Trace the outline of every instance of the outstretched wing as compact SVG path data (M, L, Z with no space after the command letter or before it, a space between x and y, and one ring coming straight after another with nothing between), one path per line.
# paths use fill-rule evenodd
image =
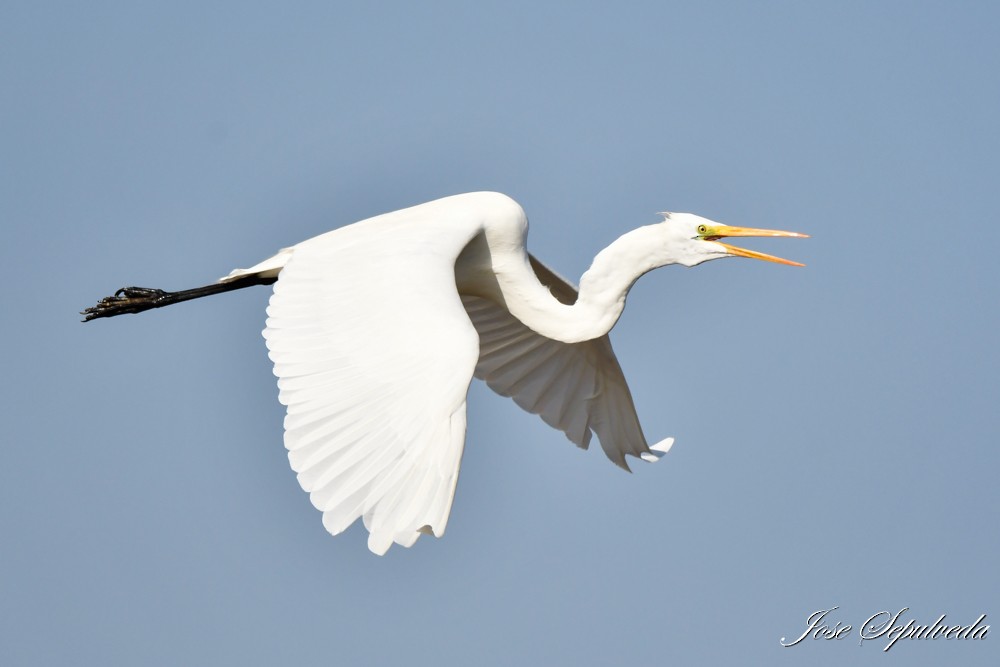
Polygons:
M463 304L479 335L480 357L474 374L500 395L511 397L524 410L540 416L549 425L564 432L572 442L586 450L595 432L605 453L615 463L628 471L625 455L631 455L649 461L656 461L673 443L672 437L650 448L643 434L630 392L607 335L583 343L567 344L540 336L492 301L474 296L462 296ZM577 289L531 256L531 265L540 281L563 303L572 304L577 298Z
M276 282L264 333L280 388L279 399L287 408L284 439L291 465L331 534L341 533L360 516L369 532L369 549L381 555L394 543L411 546L422 532L443 535L453 500L466 431L466 396L478 355L478 338L457 294L454 275L455 258L468 241L468 230L443 225L435 230L433 220L416 222L398 213L336 230L296 246Z

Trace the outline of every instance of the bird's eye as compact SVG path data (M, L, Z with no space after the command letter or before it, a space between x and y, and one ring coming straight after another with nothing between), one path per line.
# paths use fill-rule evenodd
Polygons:
M706 226L702 224L697 227L697 232L702 235L706 234L708 230Z

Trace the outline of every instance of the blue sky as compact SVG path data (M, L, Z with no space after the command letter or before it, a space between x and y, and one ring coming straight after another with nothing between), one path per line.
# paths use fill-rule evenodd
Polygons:
M4 223L5 447L0 448L0 653L8 664L567 664L997 664L997 640L901 642L885 654L881 642L813 641L782 649L779 638L800 635L810 612L839 605L833 619L859 626L875 612L908 608L920 623L1000 615L997 373L996 185L1000 180L1000 50L994 37L1000 11L990 3L367 3L5 3L0 9L0 218ZM580 276L600 247L663 210L690 211L729 224L807 231L809 241L764 240L745 244L808 264L804 270L741 260L657 271L640 280L612 337L649 438L678 437L665 461L627 475L477 384L470 393L468 441L447 536L373 557L358 526L332 539L293 478L281 442L282 414L261 333L269 290L261 288L84 326L75 313L125 283L176 289L202 284L332 227L441 196L480 189L504 191L522 203L531 221L530 249L565 276Z

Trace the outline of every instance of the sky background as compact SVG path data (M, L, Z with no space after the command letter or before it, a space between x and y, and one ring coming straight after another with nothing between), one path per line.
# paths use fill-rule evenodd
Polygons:
M999 5L985 2L311 3L14 2L0 4L0 260L6 279L2 309L4 446L0 449L0 658L4 664L240 664L582 665L753 664L997 665L1000 627L984 641L903 641L884 654L884 639L858 644L857 628L872 614L902 609L920 623L1000 619L998 348L997 190L1000 174ZM484 189L503 191L521 202L531 219L530 249L563 275L578 277L601 247L664 210L691 211L728 224L806 231L810 240L757 240L744 245L807 263L804 269L740 260L656 271L638 282L612 338L650 441L674 434L678 443L662 462L625 475L595 447L588 453L476 382L471 389L465 460L447 535L373 556L360 526L331 538L288 466L281 438L282 410L261 334L269 288L256 288L144 314L80 325L78 311L125 284L180 289L208 282L330 228L449 194ZM802 633L809 613L839 605L830 620L855 625L847 640L779 644Z

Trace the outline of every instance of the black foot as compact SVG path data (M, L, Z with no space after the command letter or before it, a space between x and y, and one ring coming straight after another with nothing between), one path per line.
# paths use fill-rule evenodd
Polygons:
M136 313L166 305L171 302L172 293L159 289L135 287L124 287L115 292L113 296L103 298L95 306L86 309L80 313L85 316L84 321L130 313Z

